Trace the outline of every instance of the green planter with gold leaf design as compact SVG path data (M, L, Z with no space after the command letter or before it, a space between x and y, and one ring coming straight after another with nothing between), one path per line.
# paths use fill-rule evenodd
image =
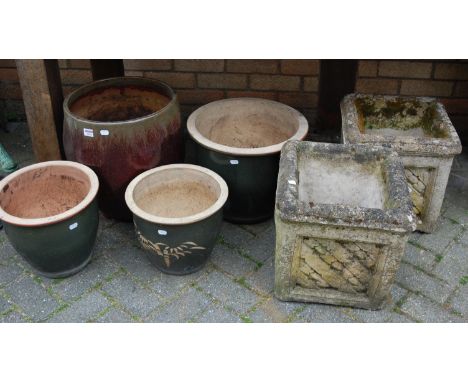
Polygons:
M212 171L199 166L184 164L173 164L146 171L135 178L126 189L125 197L127 205L132 212L136 233L142 247L147 250L151 262L161 271L169 274L182 275L192 273L202 268L207 261L214 246L221 227L222 219L222 209L227 199L228 189L224 180L218 175Z

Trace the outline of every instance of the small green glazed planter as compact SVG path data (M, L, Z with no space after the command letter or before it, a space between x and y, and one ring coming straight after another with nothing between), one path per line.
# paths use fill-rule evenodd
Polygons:
M78 163L66 161L48 161L28 166L9 175L0 182L0 219L3 220L6 235L17 252L34 268L37 273L50 278L60 278L69 276L78 272L88 264L97 233L99 218L96 197L99 186L98 178L91 169Z
M126 190L125 197L127 205L132 212L136 233L142 247L147 250L149 259L154 266L165 273L176 275L184 275L198 271L205 265L212 251L221 227L222 219L222 209L228 197L228 188L226 183L222 178L212 171L199 166L187 164L174 164L159 167L145 172L136 177L129 185Z
M195 160L197 164L215 171L227 182L230 194L224 209L224 218L232 223L247 224L258 223L273 216L280 154L281 148L287 140L303 140L308 131L308 123L304 116L296 110L286 105L270 100L255 98L233 98L213 102L201 107L191 114L187 123L188 131L196 144Z

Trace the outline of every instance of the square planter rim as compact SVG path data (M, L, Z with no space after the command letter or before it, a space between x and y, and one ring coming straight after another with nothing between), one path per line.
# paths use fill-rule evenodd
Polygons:
M354 228L364 228L403 233L412 232L416 227L415 219L404 173L403 165L397 154L392 150L382 147L374 147L367 145L356 144L350 145L293 141L289 141L282 148L276 198L276 207L280 218L285 221L300 223L310 223L331 225ZM298 187L299 183L298 162L298 150L302 150L310 155L331 154L357 154L372 157L381 157L383 169L388 178L386 183L387 187L388 202L393 208L384 209L334 204L326 204L318 203L311 206L307 203L299 199Z
M342 131L344 143L370 143L393 148L400 154L418 156L429 156L446 157L461 153L462 149L461 143L457 133L443 105L434 98L430 97L387 95L353 93L345 96L340 104L342 117ZM354 101L359 98L368 98L390 100L415 100L423 102L436 102L436 111L442 122L443 128L449 133L447 138L401 136L383 136L366 134L361 133L359 129L357 108Z

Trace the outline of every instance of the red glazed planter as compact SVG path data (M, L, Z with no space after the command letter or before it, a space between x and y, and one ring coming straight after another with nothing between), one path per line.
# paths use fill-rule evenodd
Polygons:
M144 171L162 165L181 162L183 158L182 132L180 128L180 111L176 93L166 84L157 80L135 77L122 77L102 80L80 87L69 95L64 102L64 131L63 136L66 159L79 162L92 168L97 174L100 180L99 203L100 208L107 217L130 221L132 217L124 198L126 187L132 179Z

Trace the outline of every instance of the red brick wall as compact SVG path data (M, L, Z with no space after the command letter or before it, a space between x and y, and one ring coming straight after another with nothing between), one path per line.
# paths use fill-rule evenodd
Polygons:
M315 118L318 98L319 60L182 60L161 59L157 60L124 60L126 74L161 79L173 87L178 94L184 116L203 104L222 98L243 96L262 97L279 101L298 109L305 114L311 125L315 124ZM369 93L435 96L443 102L460 134L468 137L468 60L360 60L355 91ZM0 60L0 105L7 113L23 117L24 113L22 106L20 89L14 60ZM92 80L89 60L59 60L64 91L65 95L77 87Z
M228 97L240 97L244 96L261 97L280 101L300 110L312 121L314 117L318 98L318 84L319 60L180 60L160 59L158 60L124 60L126 75L139 76L159 79L166 82L176 90L185 116L201 105L216 100ZM65 95L79 86L91 81L90 65L89 60L59 60L63 87ZM9 100L10 108L13 100L21 100L21 94L14 60L0 60L0 100Z

